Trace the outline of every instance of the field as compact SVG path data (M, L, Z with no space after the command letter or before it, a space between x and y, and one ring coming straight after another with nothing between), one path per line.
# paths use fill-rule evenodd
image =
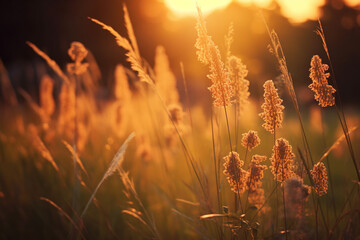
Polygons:
M254 97L249 90L248 70L246 64L231 52L236 42L232 25L226 31L224 47L219 47L210 35L201 9L197 5L196 41L193 49L207 73L203 75L208 87L207 95L198 95L207 104L194 104L191 88L195 79L187 79L187 70L181 62L181 76L174 76L165 48L159 45L155 50L155 59L153 67L141 55L136 38L128 9L123 5L123 21L127 34L122 36L112 27L92 17L87 20L105 36L111 35L118 46L125 51L127 65L117 65L110 85L105 92L100 92L99 68L86 43L72 42L68 51L71 62L63 69L46 53L31 42L26 42L36 55L49 66L50 72L39 79L38 95L34 96L22 89L14 89L4 66L0 61L1 94L0 141L0 239L360 239L360 223L360 152L359 109L343 104L341 98L346 92L338 92L337 76L326 40L326 35L319 20L314 34L323 46L322 58L316 52L308 64L310 75L301 77L308 79L310 85L301 91L296 88L281 43L276 31L268 27L266 19L262 17L268 33L269 53L280 76L272 80L262 79L261 97Z

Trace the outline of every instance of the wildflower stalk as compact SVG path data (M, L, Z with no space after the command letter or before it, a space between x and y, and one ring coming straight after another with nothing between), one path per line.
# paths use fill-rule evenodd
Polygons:
M283 203L284 211L283 209L284 213L284 218L285 232L285 236L286 240L288 239L287 224L286 209L285 194L285 185L283 187ZM283 176L284 174L284 161L283 163L283 168L282 166ZM285 183L285 181L283 182Z
M200 173L198 172L199 170L192 156L189 151L187 146L184 141L171 115L166 106L155 85L153 84L149 84L152 88L160 100L164 109L174 128L178 136L183 148L186 158L190 163L192 168L199 183L205 198L206 198L207 195L201 179L200 178Z
M211 125L212 141L213 155L214 165L215 175L216 185L216 189L218 204L218 212L221 213L221 205L220 194L219 183L220 181L218 173L218 168L220 168L220 166L217 166L216 156L215 147L214 131L213 120L213 115L211 112Z
M187 108L189 116L190 124L192 132L193 132L193 124L191 110L190 104L190 100L188 91L188 87L186 81L185 75L184 66L183 62L180 62L180 66L182 78L185 91L186 101Z
M88 66L88 63L82 63L86 56L87 56L88 52L84 46L79 42L72 42L70 47L68 50L68 54L74 62L67 64L67 69L69 73L73 76L74 80L74 85L73 83L74 91L74 124L73 147L74 151L73 156L74 167L75 181L73 201L73 208L76 212L78 207L75 202L78 201L80 197L80 181L79 176L80 172L78 166L76 158L77 156L78 132L78 111L77 113L78 107L77 96L79 93L79 76L85 72Z
M320 19L318 19L319 27L316 31L316 32L320 37L322 41L324 50L325 50L327 57L329 61L332 74L333 78L333 83L335 87L339 104L339 108L335 103L336 112L343 130L351 157L355 168L359 183L360 181L360 176L359 167L358 167L353 148L345 116L342 102L341 97L339 92L339 88L336 79L335 74L330 55L327 45L324 32L322 26Z
M75 93L74 104L74 110L75 108L74 114L75 112L74 119L74 128L73 147L74 151L73 156L74 168L75 180L74 193L72 205L73 205L73 209L77 210L76 202L80 196L79 187L80 189L80 181L78 175L80 174L78 168L76 159L77 153L77 135L78 131L77 110L77 100L78 88L77 86L78 80L77 76L74 76L75 80L74 95Z
M215 147L214 127L213 124L213 112L211 107L211 123L212 143L213 155L214 165L215 177L216 187L216 191L218 207L218 213L221 213L222 209L221 210L222 203L222 199L220 189L220 163L217 163ZM221 218L219 219L220 223L218 229L219 239L223 239L223 232L222 228L223 224L223 219Z
M304 165L306 172L310 181L311 186L314 187L315 185L315 184L312 178L311 173L309 169L307 164L306 163L305 159L300 149L298 147L299 156L302 161L303 165ZM327 235L328 237L329 233L329 229L325 219L324 213L321 205L319 205L320 212L322 217L322 221L326 229ZM316 206L316 202L320 202L319 201L318 197L316 200L314 194L311 194L313 202L314 207ZM317 217L317 211L315 211L316 219ZM316 223L317 225L317 222Z
M270 48L275 56L280 68L281 73L288 91L288 93L290 96L300 124L303 142L306 153L307 159L311 159L310 160L313 166L314 162L311 153L308 141L306 135L304 125L301 116L296 94L294 89L293 82L291 75L288 70L284 53L281 46L280 41L275 31L273 29L270 33L270 30L263 15L261 14L269 36L271 41L271 46Z
M160 95L154 83L155 82L149 75L147 70L144 66L141 57L135 52L134 47L127 39L123 37L111 27L95 19L89 18L92 21L99 25L104 29L111 33L115 38L118 45L123 48L127 51L127 61L131 64L131 68L135 71L142 82L146 82L154 91L158 97L176 132L178 136L182 146L185 154L188 167L190 170L190 164L198 181L203 194L206 199L206 192L204 186L200 177L199 169L197 165L189 151L187 146L184 141L179 131L170 114L164 101ZM135 39L131 40L135 42Z
M278 226L278 208L279 210L278 204L279 200L278 199L278 175L277 175L278 173L276 168L275 175L276 176L275 183L276 199L276 216L275 229L277 232ZM274 140L273 146L275 146L276 140L276 125L274 121L274 130L273 137L274 135L273 142ZM274 153L276 159L276 150Z

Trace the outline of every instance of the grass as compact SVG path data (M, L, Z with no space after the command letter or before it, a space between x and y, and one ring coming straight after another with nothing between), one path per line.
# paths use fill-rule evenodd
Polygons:
M0 143L0 239L6 239L34 237L48 239L253 239L353 239L359 236L359 184L358 179L359 113L347 114L337 94L335 107L312 106L310 111L299 102L279 39L274 30L269 30L271 47L284 81L287 94L279 97L291 100L292 105L285 101L284 120L277 116L269 118L274 125L272 132L262 128L263 120L258 116L264 99L249 98L246 66L239 60L231 61L232 30L227 35L227 53L222 55L206 30L206 24L199 8L199 39L197 43L199 59L209 66L211 84L208 102L216 101L210 109L194 106L187 92L191 85L186 78L186 70L181 63L184 92L179 92L163 48L156 52L158 60L153 68L141 56L128 11L124 5L124 20L129 40L111 27L95 19L89 19L112 34L120 47L124 48L131 70L121 66L117 67L113 86L109 88L111 93L105 98L96 98L95 78L88 69L87 49L80 43L72 44L71 51L73 62L68 65L67 71L63 70L47 55L32 43L26 43L47 62L58 77L42 80L59 87L61 97L53 95L53 89L44 87L39 91L40 99L53 98L37 103L34 97L22 90L17 90L27 104L22 104L16 97L8 80L2 80L2 88L8 89L9 94L1 108ZM289 188L296 196L290 201L284 186L291 183L289 178L279 183L270 170L272 154L275 163L282 164L282 172L276 174L285 174L284 162L289 155L291 165L289 174L305 181L299 185L312 190L309 196L298 187ZM249 171L250 160L255 153L268 158L262 164L267 166L260 177L261 184L249 192L249 184L239 174ZM328 187L326 195L318 196L313 188L315 183L310 171L319 160L327 165ZM241 136L250 130L257 131L261 144L252 150L241 145ZM288 140L294 154L273 153L274 142L281 137ZM243 92L234 99L231 95L231 83L237 81L244 86L235 88ZM234 159L224 167L224 157L236 150L241 160ZM321 25L320 35L330 62L330 57ZM270 114L278 97L269 98ZM46 103L51 101L57 102L53 112ZM185 104L179 101L179 96L185 96ZM1 75L6 77L6 71L2 66ZM331 77L336 73L331 65ZM241 186L245 186L244 190L235 191ZM237 80L230 81L235 75ZM236 103L230 104L229 99Z

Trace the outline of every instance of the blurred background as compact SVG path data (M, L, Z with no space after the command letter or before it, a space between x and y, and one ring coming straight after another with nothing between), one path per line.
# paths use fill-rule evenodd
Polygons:
M122 34L126 35L123 21L122 4L127 4L142 56L153 66L156 45L163 45L169 57L172 69L177 77L179 90L183 88L181 77L180 62L183 62L192 102L196 104L202 101L199 96L207 93L208 79L206 78L207 68L197 61L194 45L196 37L195 22L196 7L193 0L108 0L104 1L94 0L54 0L50 1L38 0L29 1L23 0L14 0L10 1L2 1L0 9L0 57L9 73L10 78L15 89L22 88L36 96L38 82L45 73L54 75L42 59L25 44L26 41L31 41L44 51L63 68L70 60L66 52L72 41L80 41L92 52L100 67L102 75L101 83L105 88L113 77L115 65L121 63L127 66L123 50L117 46L112 36L90 21L87 17L96 18L113 27ZM311 56L319 54L328 65L320 38L314 32L318 26L317 19L321 18L342 98L347 104L356 105L360 102L358 91L360 87L360 74L358 70L360 63L360 0L298 0L294 1L278 0L210 0L198 2L205 13L210 36L212 35L220 50L224 50L224 37L232 21L234 25L235 35L232 51L242 59L249 69L250 90L253 97L262 95L262 83L268 79L277 79L279 74L274 57L266 50L269 40L264 23L260 14L260 10L265 17L269 26L277 31L287 59L289 68L297 88L300 92L310 84L309 71ZM313 101L311 91L304 91L309 94L299 94L305 101Z

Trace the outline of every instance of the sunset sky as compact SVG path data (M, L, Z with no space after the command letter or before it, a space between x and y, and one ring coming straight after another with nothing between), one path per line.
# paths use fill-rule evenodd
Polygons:
M292 21L297 23L305 21L308 19L314 20L320 17L318 10L318 7L322 6L325 2L325 0L291 0L293 1L285 0L277 0L277 1L281 7L282 13ZM198 0L199 5L205 14L212 12L213 10L225 7L233 1L237 1L249 5L253 4L260 7L271 8L272 4L272 0ZM196 13L194 6L195 6L195 0L164 0L165 4L178 16L195 15ZM345 3L350 6L354 7L356 6L360 6L360 0L346 0Z

